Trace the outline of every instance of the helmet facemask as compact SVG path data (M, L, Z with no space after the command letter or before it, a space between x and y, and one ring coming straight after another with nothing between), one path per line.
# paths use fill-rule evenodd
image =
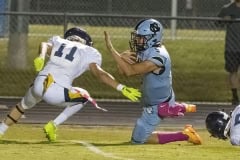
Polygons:
M151 40L154 35L142 35L136 34L136 31L132 32L131 33L131 38L130 43L129 41L131 51L136 52L143 51L149 48L150 46L148 44L149 40Z
M152 47L156 47L160 46L162 40L163 32L163 28L161 24L161 23L156 20L152 19L146 19L148 20L143 20L138 23L135 28L133 32L131 32L131 36L130 45L131 50L136 52L143 51L147 49Z

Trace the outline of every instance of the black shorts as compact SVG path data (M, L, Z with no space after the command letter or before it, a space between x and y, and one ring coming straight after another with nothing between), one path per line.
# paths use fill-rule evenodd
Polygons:
M238 52L233 52L225 51L225 67L226 71L231 73L233 72L237 72L240 65L240 51Z

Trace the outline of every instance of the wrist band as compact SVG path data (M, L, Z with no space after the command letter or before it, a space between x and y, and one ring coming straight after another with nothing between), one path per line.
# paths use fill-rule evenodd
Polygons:
M115 88L119 91L121 91L124 87L124 85L120 84Z

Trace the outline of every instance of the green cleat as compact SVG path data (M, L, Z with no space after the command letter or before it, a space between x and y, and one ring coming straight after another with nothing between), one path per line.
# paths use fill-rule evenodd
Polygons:
M56 139L57 135L56 136L57 127L55 125L53 121L49 121L44 127L43 129L46 135L46 139L47 138L49 142L53 142L57 140Z

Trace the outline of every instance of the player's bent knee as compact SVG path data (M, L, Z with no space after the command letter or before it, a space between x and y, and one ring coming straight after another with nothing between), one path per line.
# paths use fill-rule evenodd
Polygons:
M31 87L23 98L22 97L21 104L20 102L22 108L26 110L29 109L30 109L36 105L37 103L41 101L41 98L33 95Z
M26 110L30 108L25 104L24 98L22 99L20 105L21 103L22 108Z
M24 99L24 97L21 101L21 103L20 103L22 108L25 110L30 109L36 104L34 101L30 101L26 102Z
M131 137L131 142L134 144L142 144L146 142L148 135L147 136L147 131L142 121L140 120L142 119L138 119L135 127L133 131L132 138Z

